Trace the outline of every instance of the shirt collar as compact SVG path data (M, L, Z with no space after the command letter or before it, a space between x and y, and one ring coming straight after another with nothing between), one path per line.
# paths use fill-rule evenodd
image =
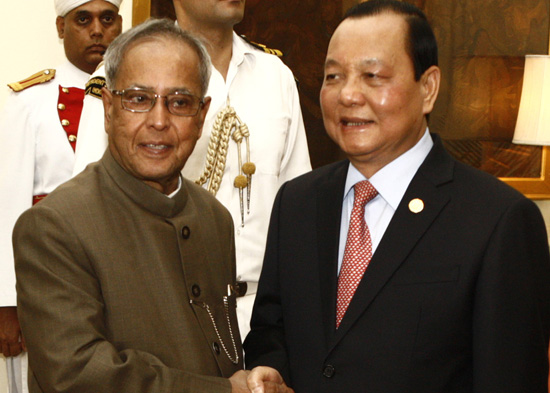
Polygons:
M172 194L167 195L168 198L173 198L180 190L182 186L182 177L181 172L178 178L178 185L176 190L171 193Z
M231 63L238 67L242 64L245 59L250 61L254 63L256 59L255 49L253 49L250 45L246 43L244 39L239 36L233 31L233 42Z
M433 141L427 128L422 138L410 149L385 166L377 172L369 179L367 179L350 163L345 185L344 194L345 199L348 194L356 183L365 180L369 180L378 192L379 196L383 198L394 210L396 210L408 187L418 169L429 153L433 145Z
M83 90L91 75L81 70L67 60L57 67L59 72L56 75L56 80L58 84L64 87L77 87Z

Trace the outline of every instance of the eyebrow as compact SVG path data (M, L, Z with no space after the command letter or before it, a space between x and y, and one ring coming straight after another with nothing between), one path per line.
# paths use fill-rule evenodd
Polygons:
M386 64L381 60L377 58L368 58L370 59L360 60L359 65L364 67L365 66L382 65ZM327 67L334 66L338 66L340 63L338 61L328 58L325 63L325 68Z
M384 65L385 63L384 61L377 58L373 58L369 59L363 60L359 63L361 66L369 66L376 65L381 66L379 65Z
M172 94L176 93L194 95L188 88L184 87L176 87L169 90L168 94ZM127 89L138 88L155 92L155 94L158 94L154 88L150 86L148 86L137 84L133 84L126 88Z

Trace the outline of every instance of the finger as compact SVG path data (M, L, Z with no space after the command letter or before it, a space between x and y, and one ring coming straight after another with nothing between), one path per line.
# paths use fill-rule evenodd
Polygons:
M26 342L25 338L21 332L21 342L22 350L26 352L27 352L27 349Z
M19 355L22 351L22 347L21 343L12 343L10 344L9 345L9 355L7 356L15 356Z
M275 384L280 384L284 383L282 378L278 371L272 368L268 367L262 367L260 366L253 369L250 373L247 379L247 385L250 390L254 393L267 393L265 385L266 382L271 382Z
M1 344L1 353L6 357L11 357L16 356L20 354L22 350L22 347L20 343L11 343L5 340L3 340Z
M271 382L267 381L264 381L263 388L263 392L266 393L294 393L293 389L288 388L284 382L280 383Z
M255 380L268 381L278 383L282 383L284 382L282 377L276 369L269 367L259 366L254 368L251 372L249 376L254 375Z
M9 350L9 346L6 340L1 340L0 344L1 354L7 357L8 355Z
M264 387L264 383L260 374L257 370L255 371L253 370L249 375L246 381L248 389L253 393L265 393Z

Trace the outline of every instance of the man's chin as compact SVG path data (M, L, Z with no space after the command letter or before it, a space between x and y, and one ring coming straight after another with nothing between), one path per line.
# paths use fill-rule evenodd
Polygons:
M103 60L103 54L99 53L95 53L88 55L86 58L86 62L95 69Z

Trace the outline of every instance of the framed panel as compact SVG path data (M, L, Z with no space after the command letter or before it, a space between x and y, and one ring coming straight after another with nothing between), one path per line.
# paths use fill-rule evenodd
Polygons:
M133 0L132 19L132 27L143 22L150 17L151 13L151 0Z

